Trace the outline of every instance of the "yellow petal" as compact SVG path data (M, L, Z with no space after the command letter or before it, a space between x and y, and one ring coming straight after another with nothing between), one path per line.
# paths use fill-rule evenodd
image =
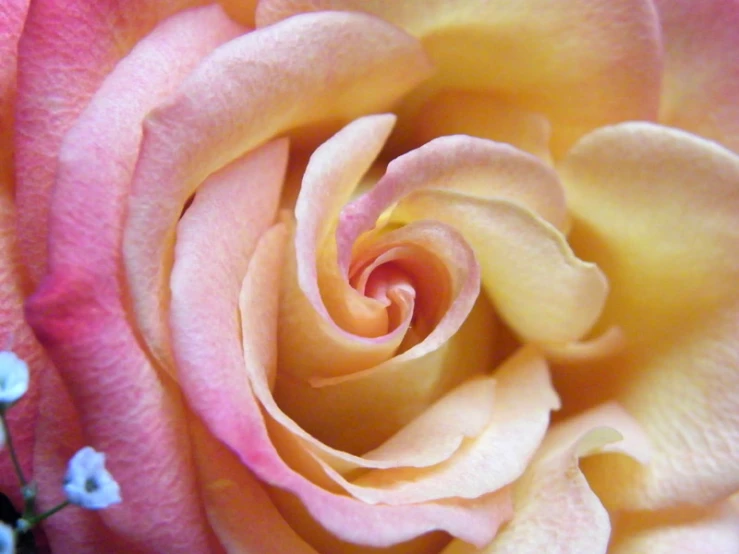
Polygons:
M579 256L597 263L607 274L612 288L599 329L617 325L625 332L626 348L620 356L600 363L577 376L560 372L557 383L566 407L576 408L616 397L642 425L655 445L655 455L649 466L638 466L623 458L586 462L591 484L608 505L641 508L669 507L685 503L712 504L739 488L739 286L739 157L718 145L680 131L644 123L630 123L595 131L574 148L560 168L573 213L573 227L570 240Z

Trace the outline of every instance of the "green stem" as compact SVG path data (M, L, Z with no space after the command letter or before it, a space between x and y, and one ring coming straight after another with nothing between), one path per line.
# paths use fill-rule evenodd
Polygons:
M70 505L70 501L67 500L45 512L36 516L22 518L26 524L26 530L30 530L37 524L58 512L69 505Z
M25 478L15 452L10 431L4 411L0 411L0 418L5 436L6 442L15 471L21 485L21 488L25 489L28 484Z

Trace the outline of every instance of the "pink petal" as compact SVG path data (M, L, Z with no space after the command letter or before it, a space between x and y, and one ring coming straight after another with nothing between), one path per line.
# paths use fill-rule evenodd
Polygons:
M116 0L39 0L31 3L19 50L18 96L16 114L16 164L18 179L17 201L19 210L19 237L22 260L29 270L33 282L37 282L43 275L46 267L47 225L51 193L57 169L57 155L63 138L116 63L161 20L189 5L196 4L198 0L134 0L123 2Z
M13 106L15 97L17 62L17 52L18 42L24 23L30 0L7 0L0 5L0 183L3 187L11 185L12 181L11 154L12 150L12 139L11 130L13 126Z
M739 301L737 253L739 249L739 157L717 144L674 129L647 124L631 123L598 130L578 144L560 168L573 212L571 242L578 254L598 264L608 276L612 289L598 330L619 325L627 341L621 355L580 369L571 376L563 371L557 381L565 406L577 407L616 398L640 422L656 448L651 464L642 467L623 459L610 459L588 474L592 485L607 506L641 509L669 508L685 504L702 505L720 501L739 488Z
M167 361L170 357L165 314L168 301L166 288L176 221L186 201L205 177L242 154L272 138L295 128L327 120L350 120L362 113L385 108L429 73L429 66L417 42L397 29L375 18L357 14L331 13L300 16L266 29L250 33L220 48L187 79L177 93L148 116L132 191L128 226L124 242L126 265L134 307L144 337L156 358Z
M666 125L675 126L719 142L739 153L739 66L736 60L736 53L739 49L739 3L735 0L706 0L699 2L687 0L656 0L663 32L665 48L665 63L659 121Z
M446 0L389 2L382 0L267 0L260 2L257 12L257 26L265 26L300 12L326 10L356 10L375 14L407 31L421 40L437 70L433 78L415 92L401 112L423 119L422 102L440 90L460 90L493 93L525 111L542 114L552 123L554 153L560 157L577 138L605 124L628 120L653 120L657 115L661 66L660 28L654 6L647 0L610 1L606 0L564 0L552 3L547 0L530 0L514 2L481 0L463 2Z
M303 541L279 513L259 482L232 452L210 434L200 423L193 419L190 424L202 495L209 521L225 550L230 553L243 552L293 554L318 554L313 548Z
M120 285L119 254L126 195L137 155L143 117L201 58L222 42L240 31L218 8L203 8L173 16L140 42L104 82L62 144L56 189L51 210L50 272L27 305L27 317L57 363L79 413L87 440L107 453L110 469L122 486L125 503L100 515L113 532L141 551L208 551L211 539L200 508L192 499L197 495L179 392L170 382L161 382L129 325ZM160 510L177 520L164 525L149 515ZM176 480L162 479L162 475L176 475Z

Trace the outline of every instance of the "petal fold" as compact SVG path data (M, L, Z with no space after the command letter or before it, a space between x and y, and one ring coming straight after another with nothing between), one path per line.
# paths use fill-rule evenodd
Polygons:
M135 312L144 337L154 357L165 362L171 361L165 315L168 301L166 284L171 266L176 221L187 200L205 177L246 152L273 138L296 128L327 121L344 122L368 111L383 110L428 74L429 65L418 42L398 29L376 18L360 14L322 13L299 16L269 28L249 33L217 50L187 78L177 92L148 116L140 155L132 187L128 225L124 241L125 264Z
M607 506L641 509L669 508L687 504L714 504L739 488L739 290L736 285L739 275L739 157L717 144L677 130L644 123L628 123L596 131L581 141L559 168L574 216L570 241L577 254L598 264L608 276L612 288L597 332L615 325L623 330L626 345L620 355L576 372L599 384L582 395L581 379L563 372L557 382L566 406L576 409L614 397L639 421L655 445L655 454L649 466L639 466L626 459L608 459L588 468L589 481Z
M573 142L588 132L603 125L628 120L653 120L657 117L661 68L661 50L659 21L652 1L632 0L615 3L608 0L566 0L554 3L544 0L528 0L516 2L477 0L456 3L448 0L389 2L381 0L268 0L260 3L257 10L257 26L264 26L301 12L320 10L356 10L375 14L418 37L437 69L433 78L415 91L401 111L413 118L425 100L439 91L458 90L492 93L528 112L543 114L552 124L552 147L556 157L562 156Z

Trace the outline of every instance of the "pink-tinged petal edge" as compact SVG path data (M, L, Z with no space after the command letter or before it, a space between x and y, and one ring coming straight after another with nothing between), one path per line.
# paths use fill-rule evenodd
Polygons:
M424 53L416 40L377 18L358 14L322 13L299 16L269 28L250 33L225 45L190 75L176 95L149 115L146 122L142 150L132 188L129 221L124 240L125 265L134 309L143 337L155 358L168 363L171 357L165 313L169 300L166 285L171 264L176 221L186 201L206 176L253 148L292 129L325 121L346 121L369 111L384 110L427 75L430 69Z
M129 552L218 552L200 504L187 436L184 405L177 387L170 380L162 380L141 349L129 322L120 281L120 246L127 195L139 147L142 120L200 60L220 44L241 33L242 29L229 20L217 6L182 12L165 21L133 49L110 74L62 142L58 172L50 213L49 273L27 304L26 315L59 368L81 418L85 441L106 453L108 466L121 485L124 503L99 514L115 537L112 543ZM95 544L80 544L83 538L67 532L66 541L54 547L65 551L105 551L107 538L101 536Z
M21 258L34 285L44 276L47 260L48 217L51 201L50 197L57 169L57 156L62 140L107 75L121 58L162 19L186 7L197 4L200 0L134 0L123 2L116 0L33 0L19 46L18 97L16 112L15 158L17 173L17 201L19 222L19 242Z
M655 0L661 23L665 48L665 62L659 120L663 124L678 127L708 139L716 140L735 152L739 152L739 67L735 54L739 49L739 0L706 0L699 2L688 0Z

